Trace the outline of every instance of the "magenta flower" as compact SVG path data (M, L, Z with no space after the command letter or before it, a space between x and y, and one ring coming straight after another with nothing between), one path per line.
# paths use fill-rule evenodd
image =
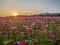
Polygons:
M34 31L31 27L29 30L30 33L33 33Z
M21 44L19 45L25 45L25 42L21 42Z
M16 42L15 45L25 45L25 42Z
M53 32L49 32L49 36L50 36L54 38L56 38L56 34Z

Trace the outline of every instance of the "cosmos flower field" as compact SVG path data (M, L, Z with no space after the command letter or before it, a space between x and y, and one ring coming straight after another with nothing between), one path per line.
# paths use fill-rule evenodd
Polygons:
M60 17L54 16L22 16L20 17L4 17L6 18L1 17L0 20L0 45L60 45Z

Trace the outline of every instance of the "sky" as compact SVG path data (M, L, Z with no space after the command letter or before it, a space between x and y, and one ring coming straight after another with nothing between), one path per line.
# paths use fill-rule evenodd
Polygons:
M46 12L51 13L60 13L60 0L0 0L0 16L11 16L13 12L17 12L19 14L25 13L23 14L27 13L29 14L32 13L30 14L39 13L48 13Z

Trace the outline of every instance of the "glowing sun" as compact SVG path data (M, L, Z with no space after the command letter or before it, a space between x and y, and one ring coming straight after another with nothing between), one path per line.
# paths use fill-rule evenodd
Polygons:
M15 12L14 11L13 16L17 16L18 14L19 13Z

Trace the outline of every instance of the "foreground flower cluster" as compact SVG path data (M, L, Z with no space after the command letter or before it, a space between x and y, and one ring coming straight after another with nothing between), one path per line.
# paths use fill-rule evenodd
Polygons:
M60 45L59 43L60 39L60 17L41 17L35 16L33 17L20 17L16 18L16 16L14 19L14 16L12 20L12 18L6 18L8 17L4 18L0 18L0 45L53 45L57 44L55 45Z

